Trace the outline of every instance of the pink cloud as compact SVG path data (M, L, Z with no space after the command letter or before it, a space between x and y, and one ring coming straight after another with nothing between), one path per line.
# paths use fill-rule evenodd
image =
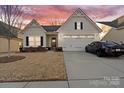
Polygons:
M94 20L100 20L108 17L111 20L112 17L118 15L116 16L121 16L123 14L124 16L124 5L114 5L116 6L111 5L97 6L99 5L94 6L96 5L92 6L94 5L91 6L87 5L89 6L84 5L80 6L70 5L66 6L68 5L43 5L39 6L37 5L33 5L31 6L24 6L24 10L25 18L29 19L30 20L34 18L40 22L42 24L49 24L49 20L53 18L58 19L66 19L78 8L80 8L84 10L88 16Z

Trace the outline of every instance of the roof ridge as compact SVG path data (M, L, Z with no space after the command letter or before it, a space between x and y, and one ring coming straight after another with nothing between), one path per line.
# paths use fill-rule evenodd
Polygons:
M78 12L80 12L80 14L85 15L86 15L82 9L81 8L77 8L72 14L73 15L77 13Z

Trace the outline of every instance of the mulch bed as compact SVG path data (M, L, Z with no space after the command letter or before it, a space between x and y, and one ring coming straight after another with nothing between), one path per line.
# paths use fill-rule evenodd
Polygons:
M13 62L24 59L26 57L22 56L13 56L7 57L9 56L3 56L5 57L0 57L0 63L8 63Z

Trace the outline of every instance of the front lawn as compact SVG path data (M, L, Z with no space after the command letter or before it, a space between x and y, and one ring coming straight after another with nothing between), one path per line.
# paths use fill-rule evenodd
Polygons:
M44 52L40 53L41 52L37 53L20 53L16 55L26 56L25 57L24 59L13 62L7 63L0 63L0 82L9 81L23 81L40 80L66 80L67 78L65 68L63 57L63 53L61 52Z

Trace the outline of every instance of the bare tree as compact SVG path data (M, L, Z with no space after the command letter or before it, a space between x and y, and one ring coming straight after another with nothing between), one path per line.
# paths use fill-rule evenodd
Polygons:
M50 25L60 25L64 23L64 20L62 19L57 18L53 18L49 20Z
M13 27L17 27L21 28L22 22L24 22L19 20L23 18L22 17L23 11L22 6L14 5L1 5L0 8L0 14L1 12L0 20L8 25L9 26L7 26L9 31L11 32L13 29ZM8 36L7 38L8 42L8 57L10 57L10 41L12 37Z

